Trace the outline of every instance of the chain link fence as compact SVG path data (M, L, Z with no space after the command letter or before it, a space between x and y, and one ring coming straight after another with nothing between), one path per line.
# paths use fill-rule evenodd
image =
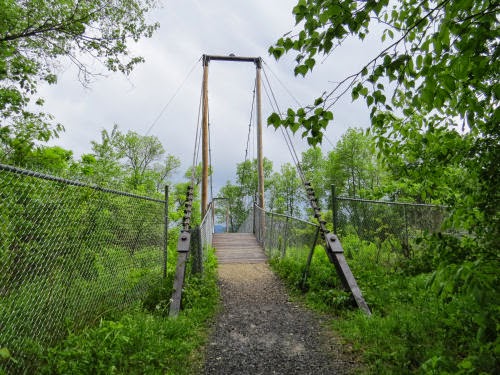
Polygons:
M214 214L213 203L210 203L203 219L200 225L200 234L201 246L203 253L203 258L206 262L208 254L208 250L212 245L212 241L214 230Z
M250 210L247 216L238 229L238 233L254 233L254 210Z
M8 348L14 360L0 365L0 374L3 369L14 374L29 367L29 348L52 345L67 334L68 329L76 329L95 322L106 313L126 308L137 302L150 287L161 279L164 270L166 257L165 238L165 201L114 191L20 169L0 164L0 348Z
M393 253L400 254L407 258L412 258L417 239L422 237L426 233L434 233L439 231L448 213L447 208L443 206L379 201L342 197L335 197L334 226L339 235L341 240L348 235L356 235L359 239L373 243L379 248L383 247Z
M315 242L317 235L318 225L303 220L280 214L264 211L261 207L255 206L254 214L255 226L255 231L257 239L263 246L267 255L271 258L276 257L290 257L302 260L307 256Z

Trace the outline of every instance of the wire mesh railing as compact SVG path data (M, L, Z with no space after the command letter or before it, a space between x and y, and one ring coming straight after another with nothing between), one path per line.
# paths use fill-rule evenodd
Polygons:
M8 349L15 361L0 364L0 368L15 372L15 368L29 368L29 355L26 349L38 345L52 345L67 334L68 329L76 329L99 319L103 314L127 307L137 302L150 287L161 279L165 260L165 238L164 227L165 201L101 188L0 164L0 347Z
M412 257L416 241L426 233L434 233L440 230L444 221L448 214L447 208L443 206L367 200L354 198L336 197L334 218L335 228L341 239L347 235L356 235L359 239L373 243L380 247L384 247L394 253L400 254L407 258Z
M247 217L245 219L238 229L238 233L254 233L254 211L252 208L248 213Z
M206 261L208 248L211 247L214 230L214 224L215 226L214 217L213 205L214 204L210 203L203 219L200 225L200 237L201 245L203 252L204 259Z
M317 234L318 225L303 220L280 214L268 212L255 205L254 217L255 225L255 232L257 239L263 246L267 255L271 258L276 257L290 257L304 259L307 255L315 241Z

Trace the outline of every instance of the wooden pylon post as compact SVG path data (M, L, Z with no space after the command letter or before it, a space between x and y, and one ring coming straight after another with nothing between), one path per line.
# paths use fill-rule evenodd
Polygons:
M209 163L209 135L208 112L208 70L209 58L207 55L203 55L203 72L202 95L202 181L201 204L202 216L203 218L208 208L208 185ZM192 167L196 169L196 166Z
M256 88L257 110L257 134L258 160L257 164L258 174L258 205L264 209L264 179L263 162L262 139L262 118L261 95L261 79L262 59L259 57L242 57L231 54L230 56L203 55L203 64L202 109L202 191L201 195L202 217L208 208L208 184L209 162L209 141L208 106L208 66L210 61L253 62L256 66Z
M257 163L258 175L258 203L261 208L264 209L264 181L263 158L262 128L262 115L261 92L261 78L262 60L259 58L256 62L256 85L257 117L257 155L258 159Z

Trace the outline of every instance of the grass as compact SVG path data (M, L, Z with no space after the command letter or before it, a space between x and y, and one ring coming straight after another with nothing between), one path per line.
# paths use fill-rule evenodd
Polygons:
M363 364L358 371L363 374L489 374L498 373L500 346L484 345L476 336L478 324L475 320L480 310L470 296L457 294L452 298L443 298L430 286L431 272L415 272L413 267L421 260L417 259L402 264L394 253L380 251L380 247L360 241L352 235L342 241L348 262L373 313L370 317L353 307L349 295L342 291L333 266L329 262L323 250L316 249L306 287L307 292L303 294L299 286L305 262L306 250L302 258L274 258L271 263L274 270L285 280L286 284L312 308L335 315L330 327L358 354ZM494 335L494 328L485 334Z
M171 294L172 277L150 290L142 302L137 304L126 312L103 319L95 326L86 328L77 332L70 332L67 337L56 346L47 348L35 344L31 350L38 359L36 371L41 374L190 374L198 372L203 362L202 348L207 339L208 323L215 314L218 304L218 290L216 280L216 262L215 257L211 251L201 276L187 275L183 299L183 309L177 318L168 318L168 300Z

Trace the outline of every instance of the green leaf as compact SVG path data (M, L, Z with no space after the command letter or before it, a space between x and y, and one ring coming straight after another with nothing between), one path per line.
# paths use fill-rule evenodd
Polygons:
M334 117L332 112L330 111L326 111L323 113L323 117L327 120L329 121L333 120Z
M300 74L300 75L305 76L307 73L308 69L309 69L307 65L299 65L295 67L294 72L296 76Z
M358 99L359 97L359 90L356 90L354 87L351 93L352 99L354 101Z
M417 69L419 69L419 71L422 67L423 62L423 58L422 55L418 55L416 59Z
M315 64L315 60L313 58L309 58L305 60L305 64L309 69L309 70L313 71L312 70Z
M267 121L268 125L271 125L277 128L280 126L282 121L281 120L280 116L276 113L272 113L268 118Z
M276 48L270 47L269 52L277 61L283 54L284 52L284 49L280 47L274 47Z
M298 129L300 128L300 124L299 123L295 123L295 122L291 124L290 123L290 128L294 134L295 134Z

